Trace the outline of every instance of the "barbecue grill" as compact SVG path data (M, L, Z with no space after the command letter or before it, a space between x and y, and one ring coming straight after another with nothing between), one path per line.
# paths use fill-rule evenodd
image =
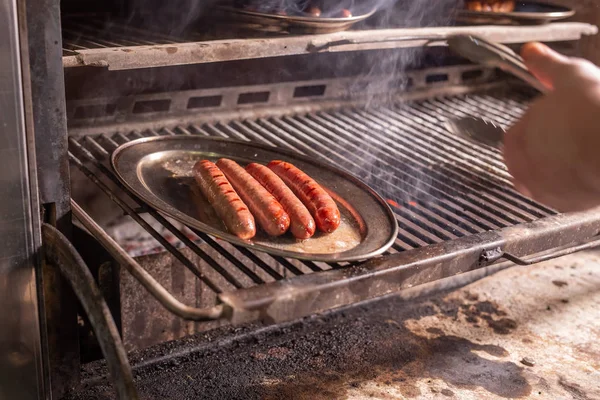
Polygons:
M0 336L3 351L13 356L1 360L0 371L21 370L21 380L0 380L0 398L60 398L79 389L81 364L105 357L120 396L134 396L126 351L140 350L222 325L255 322L274 324L396 293L417 293L465 283L464 274L475 270L491 272L510 265L528 265L600 245L600 214L596 211L563 215L514 191L499 150L451 133L445 123L454 117L483 116L506 128L516 121L538 93L499 71L475 65L448 52L445 42L449 35L471 33L515 47L532 39L548 42L565 53L578 54L578 39L598 32L594 25L563 21L539 26L452 26L447 16L428 27L412 27L384 26L358 25L351 30L320 35L274 35L253 33L241 38L190 28L173 33L122 18L118 13L68 14L69 3L35 0L18 9L15 1L5 0L3 54L2 95L9 106L5 120L5 179L11 183L4 196L18 203L3 210L2 232L8 244L1 284L19 289L5 292L7 309L19 306L19 318L9 319L6 329L24 339L14 344L14 334ZM190 228L156 210L121 183L109 162L114 150L135 139L193 135L247 141L292 151L337 167L359 178L386 200L400 227L393 245L381 256L359 261L330 263L281 257L235 245Z

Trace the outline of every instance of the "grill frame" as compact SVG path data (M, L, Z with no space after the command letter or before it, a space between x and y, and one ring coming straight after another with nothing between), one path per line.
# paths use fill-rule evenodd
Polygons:
M89 16L85 17L85 23L81 22L82 16L73 15L63 21L66 28L65 45L63 49L63 64L65 68L89 66L120 70L206 63L320 53L429 46L444 46L444 39L455 34L468 34L483 36L492 41L508 44L540 40L561 41L579 40L583 36L596 34L598 30L594 25L575 22L563 22L534 26L455 26L353 30L319 35L302 35L265 37L244 31L244 39L238 39L231 35L231 26L226 25L223 32L187 33L176 36L133 27L126 22L112 19L95 18L90 25ZM203 49L202 53L197 51L199 44Z
M224 279L229 286L224 289L206 279L191 261L156 231L150 233L201 280L214 289L217 308L196 309L196 317L169 309L183 319L204 320L226 318L235 324L258 320L275 323L366 300L488 266L504 257L527 256L595 237L599 232L600 216L590 212L561 216L507 188L510 177L504 169L499 151L452 137L444 129L437 114L460 116L486 109L502 125L509 124L520 115L530 94L516 90L505 104L485 92L477 97L438 97L404 106L371 109L349 108L323 111L311 114L293 114L244 120L165 127L160 131L152 129L108 135L69 137L71 163L93 180L109 180L123 192L119 194L106 185L104 189L111 198L117 199L124 193L138 205L132 206L120 199L123 210L151 231L139 214L147 213L156 218ZM390 152L399 159L406 158L408 150L414 151L404 166L415 173L427 167L427 161L442 161L446 154L458 165L455 169L446 167L432 174L437 179L426 183L425 196L435 189L448 199L430 208L406 198L404 203L413 207L409 212L405 207L396 210L396 217L403 228L393 248L384 256L361 263L328 264L286 259L218 243L206 235L199 234L200 239L246 276L243 282L234 277L198 244L193 242L165 219L124 188L107 165L111 152L122 143L139 137L196 134L259 140L285 146L287 140L309 155L344 158L342 145L336 142L330 155L318 150L311 154L311 146L319 147L316 139L334 133L358 150L353 140L380 152L373 140L362 140L368 127L380 141L388 141ZM453 188L441 180L453 176L460 190L487 189L494 193L479 197L454 198L442 192ZM451 146L450 139L460 141L462 153L429 147L429 156L414 146L427 145L427 135L439 145ZM410 181L411 175L392 165L390 158L385 164ZM80 156L103 174L100 178L84 166ZM252 261L262 272L249 268L241 259ZM137 265L133 258L121 257L120 262ZM446 227L432 225L432 221L447 223ZM163 305L170 300L167 295L159 298ZM466 212L461 214L457 205L465 207ZM312 144L298 142L299 136ZM465 160L471 163L466 170Z

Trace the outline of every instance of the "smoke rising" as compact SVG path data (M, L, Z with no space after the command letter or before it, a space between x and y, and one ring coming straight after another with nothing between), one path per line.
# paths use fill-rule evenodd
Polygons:
M425 61L427 50L422 48L407 48L374 51L327 54L311 54L306 56L275 59L257 60L209 65L198 65L118 72L97 71L95 80L88 72L77 91L88 95L112 97L116 94L123 96L147 93L204 88L210 85L223 86L266 84L281 80L294 81L353 76L357 77L350 89L351 97L359 97L367 109L396 102L396 92L408 89L411 83L406 76L406 72L421 67ZM364 0L314 1L310 3L319 8L323 17L336 16L342 9L350 9L354 15L364 14L374 8L379 10L373 17L356 26L355 29L382 29L389 28L447 26L453 23L453 10L461 6L460 0ZM210 13L220 0L118 0L124 2L121 14L132 26L153 31L159 31L175 37L184 37L192 32L191 40L203 40L192 34L211 24ZM367 147L355 166L345 166L368 183L377 182L376 186L388 192L399 194L391 200L402 202L417 198L428 191L428 174L423 173L413 180L405 177L399 179L397 168L404 168L399 160L394 171L381 161L372 149ZM260 11L277 11L289 14L304 12L309 4L309 0L247 0L245 4ZM388 138L398 134L390 126L380 126L373 123L373 130L390 132ZM406 146L397 140L396 145L397 151ZM127 75L127 80L110 78ZM339 141L341 148L348 145ZM390 152L389 158L396 157Z

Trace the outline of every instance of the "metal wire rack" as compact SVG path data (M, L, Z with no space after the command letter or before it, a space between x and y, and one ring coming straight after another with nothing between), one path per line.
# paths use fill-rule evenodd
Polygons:
M188 33L184 36L176 36L146 29L138 28L124 21L110 19L101 15L83 17L75 15L71 16L66 15L62 18L63 47L65 54L82 50L101 48L116 48L132 46L139 46L184 43L191 41L203 39L200 34Z
M121 144L141 137L165 135L199 135L232 138L283 147L332 163L359 177L381 194L393 208L400 228L396 241L385 257L393 253L404 252L430 245L533 221L553 215L553 211L513 191L499 152L452 135L444 127L444 121L451 116L484 115L505 126L510 125L525 109L530 95L512 92L510 99L494 92L439 98L375 108L345 108L298 115L169 127L161 129L70 138L70 161L100 187L115 202L215 294L254 287L296 276L343 268L349 264L329 264L288 259L252 251L216 240L200 232L190 237L123 187L116 178L107 162L112 151ZM200 264L195 263L141 217L146 212L200 258Z

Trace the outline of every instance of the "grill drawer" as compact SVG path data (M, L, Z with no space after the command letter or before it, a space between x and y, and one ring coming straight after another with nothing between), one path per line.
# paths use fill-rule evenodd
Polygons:
M598 219L588 214L560 215L513 190L499 151L478 145L452 135L444 128L445 119L452 116L484 115L504 126L511 124L524 110L531 97L526 91L491 91L455 96L443 96L430 99L370 108L347 107L307 113L210 123L189 124L139 131L111 133L70 138L70 162L93 179L119 186L107 163L111 152L122 143L142 137L164 135L199 135L225 137L257 142L293 150L338 166L359 177L386 198L395 213L400 229L393 247L383 256L361 263L324 263L286 259L248 250L215 240L207 235L179 229L121 187L117 191L104 184L107 194L117 201L131 217L137 221L199 281L193 284L201 286L202 305L225 304L210 318L227 316L237 322L260 319L272 322L286 320L322 310L368 299L486 266L496 261L507 251L519 255L529 255L595 236L598 232ZM143 213L155 219L155 224L149 224Z

